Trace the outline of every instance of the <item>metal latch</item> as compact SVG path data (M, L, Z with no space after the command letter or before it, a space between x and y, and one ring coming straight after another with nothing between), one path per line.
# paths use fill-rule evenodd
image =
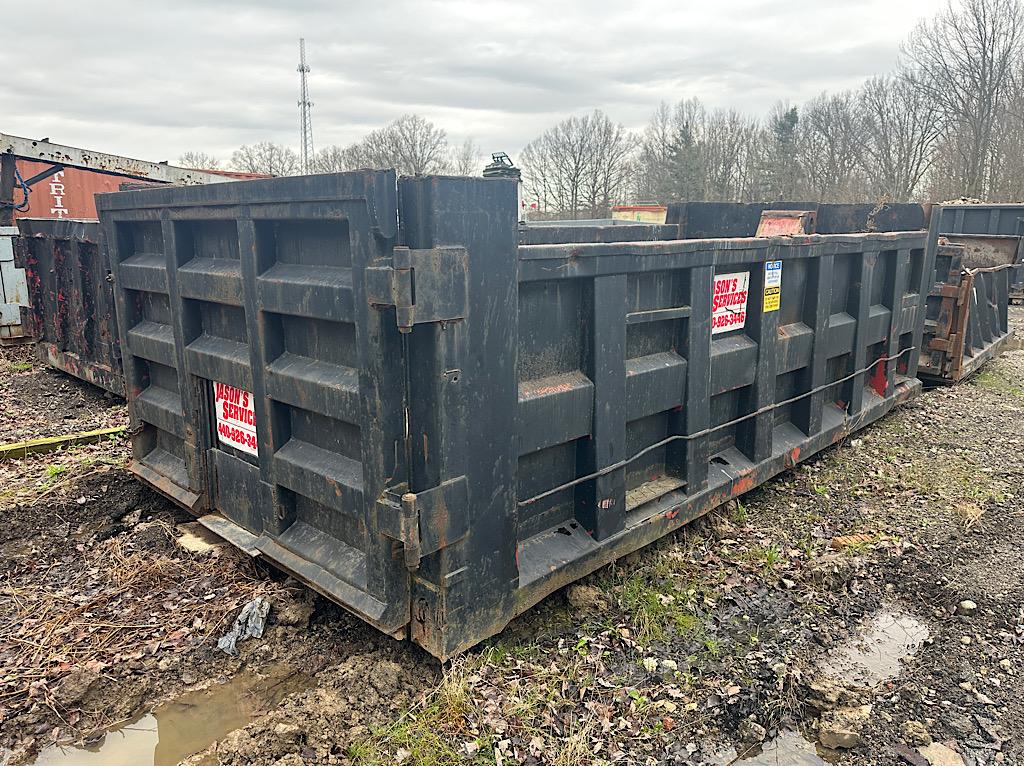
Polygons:
M391 266L376 266L365 270L368 302L375 306L395 306L398 329L404 333L410 332L415 324L465 319L467 303L467 274L468 252L462 247L445 247L426 249L411 249L407 247L394 247Z
M462 538L468 530L468 495L465 475L444 482L437 486L417 493L403 492L396 503L397 493L387 491L378 502L379 521L382 533L402 543L406 567L412 572L417 569L423 556L433 553Z

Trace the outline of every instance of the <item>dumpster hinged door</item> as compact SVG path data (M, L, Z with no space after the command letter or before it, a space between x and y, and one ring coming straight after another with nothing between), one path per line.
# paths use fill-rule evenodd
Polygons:
M99 202L115 276L126 380L134 425L134 471L199 514L209 510L237 528L248 549L260 553L388 633L401 632L409 620L409 574L389 532L396 522L378 502L391 488L407 484L406 383L402 338L394 306L373 306L366 293L367 272L392 267L398 232L397 182L393 171L372 171L192 188L161 188L102 196Z

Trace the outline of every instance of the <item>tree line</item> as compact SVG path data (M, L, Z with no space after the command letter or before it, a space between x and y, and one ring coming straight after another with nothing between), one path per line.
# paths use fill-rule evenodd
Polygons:
M308 173L328 173L367 168L395 168L400 175L447 174L460 175L478 175L483 168L482 151L473 139L467 139L458 145L450 144L445 131L419 115L412 114L401 117L382 128L372 131L360 141L346 147L332 145L321 149L313 155ZM186 152L179 159L180 165L200 169L222 169L273 176L297 175L303 171L298 153L290 147L266 141L242 146L234 152L226 165L218 158L204 152Z
M680 200L757 201L780 199L835 202L941 200L964 196L995 201L1024 201L1024 0L954 0L932 18L921 21L903 45L896 70L867 80L859 89L821 94L798 106L780 100L766 115L752 115L736 109L711 109L696 98L660 104L643 130L632 132L599 110L562 120L526 145L517 159L523 171L524 198L539 216L558 218L607 217L614 203L667 202ZM395 167L400 174L446 173L478 175L482 169L482 152L471 139L458 146L450 144L444 131L418 115L406 115L347 147L326 147L316 154L311 172L331 172L370 167ZM240 147L232 156L231 167L247 172L287 175L300 171L296 152L272 143ZM212 157L185 155L181 163L211 168Z

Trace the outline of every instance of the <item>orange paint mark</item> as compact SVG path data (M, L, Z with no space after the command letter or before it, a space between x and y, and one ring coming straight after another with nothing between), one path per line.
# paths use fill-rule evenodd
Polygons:
M742 494L754 488L755 484L754 480L752 476L745 476L739 479L733 484L732 493L734 495Z
M885 397L888 386L888 380L885 360L880 362L875 365L874 372L870 380L870 387L881 397ZM881 357L882 361L887 357Z

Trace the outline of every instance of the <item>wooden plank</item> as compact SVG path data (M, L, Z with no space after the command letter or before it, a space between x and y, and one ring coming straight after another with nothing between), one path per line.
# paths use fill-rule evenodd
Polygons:
M0 445L0 460L21 458L31 454L53 451L67 446L100 442L109 437L119 435L127 431L125 426L101 429L54 437L48 437L4 445Z

